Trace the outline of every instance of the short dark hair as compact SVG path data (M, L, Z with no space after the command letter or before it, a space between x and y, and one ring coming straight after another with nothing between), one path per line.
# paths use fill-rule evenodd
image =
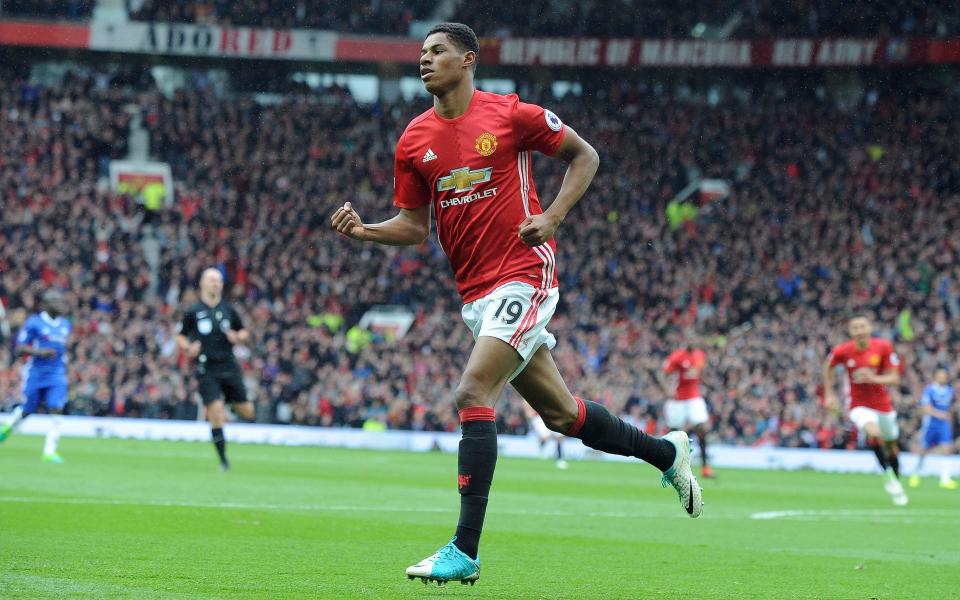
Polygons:
M479 41L474 31L468 26L462 23L444 22L433 26L429 31L427 36L437 33L443 33L447 35L451 41L461 52L472 51L479 57Z

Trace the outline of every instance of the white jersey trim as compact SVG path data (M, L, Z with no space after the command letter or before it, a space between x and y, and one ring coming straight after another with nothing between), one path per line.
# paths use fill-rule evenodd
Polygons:
M541 269L541 284L536 290L531 300L531 305L508 343L516 347L522 340L523 336L537 324L539 307L548 296L555 272L555 253L548 243L531 248L543 262ZM529 199L531 186L530 163L530 156L528 151L518 151L517 157L520 182L521 199L525 216L531 216Z
M530 188L529 179L529 163L527 151L520 151L518 154L518 171L520 179L521 195L525 216L529 217L531 215L529 207L529 192Z

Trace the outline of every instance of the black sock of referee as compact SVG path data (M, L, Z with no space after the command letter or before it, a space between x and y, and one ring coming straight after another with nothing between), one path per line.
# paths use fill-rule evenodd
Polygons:
M707 467L708 465L707 449L706 432L702 430L698 430L696 433L701 453L701 463L702 467Z
M578 407L578 417L574 425L566 435L580 439L588 447L608 453L639 458L651 464L662 471L668 470L673 464L676 457L676 447L668 441L648 435L610 413L606 408L599 404L576 397Z
M462 438L459 444L458 463L458 487L461 498L461 508L454 544L468 556L475 559L478 555L478 547L497 457L497 435L494 409L486 407L469 407L459 411L462 431Z
M225 440L222 428L212 428L212 438L221 462L221 464L227 464L227 460L225 450Z

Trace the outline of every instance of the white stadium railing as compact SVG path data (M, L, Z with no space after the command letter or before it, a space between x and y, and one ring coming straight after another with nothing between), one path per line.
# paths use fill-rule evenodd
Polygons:
M230 442L424 452L438 449L445 452L457 452L460 433L400 431L372 432L359 429L237 423L230 423L225 428L226 437ZM827 472L878 472L873 452L734 446L715 444L708 449L713 466L758 469L808 469ZM135 439L143 440L210 441L210 428L205 422L104 417L65 416L61 418L61 433L68 437ZM539 442L531 436L499 435L498 440L500 456L523 457L541 457ZM633 460L607 455L588 449L575 439L567 439L564 443L565 459ZM45 435L53 417L46 415L33 415L19 426L19 434ZM925 462L923 474L934 475L940 472L941 461L950 461L954 476L960 475L960 456L929 456ZM917 459L915 455L907 453L900 458L904 472L912 472ZM0 422L5 421L5 415L0 415Z

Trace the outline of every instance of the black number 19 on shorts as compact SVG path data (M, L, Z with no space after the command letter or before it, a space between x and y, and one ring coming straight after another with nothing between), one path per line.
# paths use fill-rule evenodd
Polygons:
M494 318L500 318L506 324L511 325L517 322L522 315L523 309L522 304L518 301L515 300L508 303L508 299L503 299L494 316ZM506 316L501 318L500 315L506 308Z

